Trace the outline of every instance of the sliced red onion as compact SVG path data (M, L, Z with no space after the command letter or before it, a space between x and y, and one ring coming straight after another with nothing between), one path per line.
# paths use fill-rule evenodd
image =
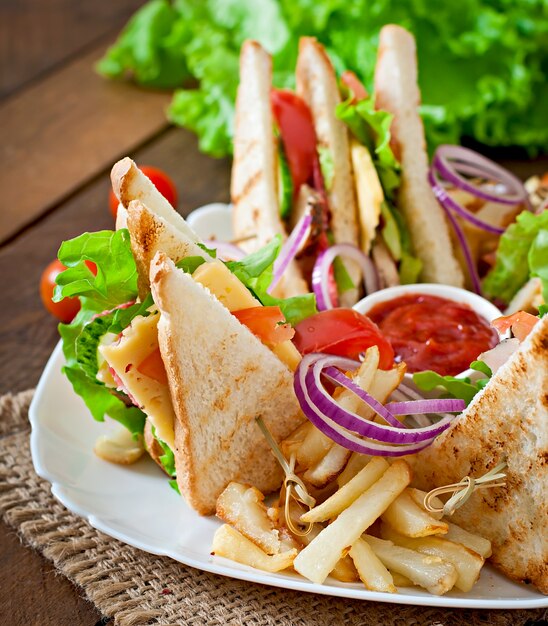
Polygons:
M412 420L411 427L425 427L431 425L433 422L432 418L424 414L411 414L405 417L405 423L409 424L409 420ZM415 392L411 395L404 393L403 388L407 391L412 391L407 387L401 384L400 384L399 388L393 391L391 395L392 398L397 401L407 401L411 399L420 400L424 399L420 395Z
M427 176L436 196L445 210L447 217L453 228L461 246L466 264L472 284L473 290L480 295L482 294L481 283L478 272L465 236L459 224L449 208L445 206L442 198L438 194L438 188L435 183L434 175L432 169Z
M300 219L282 247L274 263L273 272L273 277L270 285L267 290L268 294L272 292L290 263L298 253L307 239L312 222L312 215L306 212Z
M451 145L441 145L436 150L433 161L433 167L439 171L443 178L456 187L484 200L511 206L519 204L525 201L528 195L522 183L515 175L489 159L467 148ZM462 174L492 182L499 183L506 191L491 193L484 185L478 184L460 175Z
M316 298L318 310L324 310L333 308L333 303L329 291L329 270L336 257L343 257L348 258L356 262L359 266L362 273L366 295L368 295L379 290L379 281L375 267L371 259L355 246L351 244L335 244L318 255L312 273L312 287Z
M215 240L206 240L204 243L208 248L216 250L219 258L224 261L238 261L245 257L246 253L240 248L234 244L227 242Z
M295 390L303 411L310 421L323 432L342 446L361 453L391 456L400 456L414 453L430 444L434 438L449 426L453 416L448 416L436 424L421 428L407 429L399 423L398 427L381 425L365 419L354 413L343 409L326 391L321 381L322 374L342 384L356 393L347 383L347 377L335 368L356 367L356 362L332 355L312 354L304 357L296 372L294 380ZM381 413L391 415L386 409L367 393L359 388L358 396L366 401L375 411L380 405ZM357 433L374 441L365 441L352 433ZM396 446L382 444L398 444Z
M396 401L391 402L385 405L385 409L395 415L407 415L431 413L447 413L462 412L466 406L465 400L457 399L446 399L430 399L403 401L400 402Z

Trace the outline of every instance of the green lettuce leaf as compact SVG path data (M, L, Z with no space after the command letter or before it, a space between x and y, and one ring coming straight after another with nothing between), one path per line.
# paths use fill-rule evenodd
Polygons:
M497 252L495 265L485 278L482 285L485 295L492 298L496 297L506 302L510 302L513 297L522 286L530 277L537 276L541 279L544 299L548 301L548 211L536 214L524 211L518 215L515 223L511 224L501 236Z
M128 230L119 230L84 234L61 245L58 255L60 261L69 268L58 275L54 298L59 301L64 297L80 296L81 309L71 324L59 324L59 330L63 344L63 350L66 362L63 371L71 383L76 393L82 397L94 419L102 422L106 414L122 424L134 434L143 432L145 416L140 409L126 405L120 393L108 388L96 378L99 365L97 349L102 338L107 333L118 333L129 324L136 315L145 315L152 302L151 298L122 309L114 309L122 303L134 301L137 296L137 272L130 246ZM85 261L95 262L97 270L96 277L90 270Z
M548 126L545 122L545 104L548 99L548 23L544 0L450 0L434 5L416 0L409 2L386 0L325 0L319 3L308 0L173 0L150 0L133 18L98 66L100 72L109 77L127 77L147 86L180 88L190 78L198 82L197 88L177 91L169 112L171 120L198 133L201 149L215 156L230 154L232 147L234 102L238 81L238 53L243 41L250 38L260 41L274 57L274 84L279 87L293 87L299 36L315 36L325 45L337 71L353 70L372 93L379 29L387 23L399 24L413 32L416 38L422 103L421 111L430 150L440 143L459 143L461 137L473 137L477 142L494 146L521 145L532 155L548 149Z

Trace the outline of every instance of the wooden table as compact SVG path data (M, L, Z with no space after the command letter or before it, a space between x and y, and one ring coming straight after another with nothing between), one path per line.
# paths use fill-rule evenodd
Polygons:
M196 139L185 131L168 126L164 113L170 94L149 92L103 80L94 73L93 64L142 0L98 0L92 3L78 3L71 0L7 1L0 6L0 38L4 53L0 58L0 189L3 195L0 216L0 272L3 298L0 308L0 394L19 391L35 386L46 361L57 340L56 322L43 310L37 290L42 269L55 257L60 242L84 231L114 227L108 208L109 172L112 164L127 153L139 163L155 165L166 170L177 184L181 199L179 208L184 215L202 203L228 200L229 168L228 160L213 160L198 153ZM12 624L91 626L102 618L66 579L56 576L54 569L43 557L22 546L12 530L0 523L0 607ZM546 159L534 162L514 162L510 165L522 176L547 169Z

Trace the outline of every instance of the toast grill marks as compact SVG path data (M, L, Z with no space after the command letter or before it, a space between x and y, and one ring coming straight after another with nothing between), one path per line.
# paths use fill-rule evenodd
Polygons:
M428 448L419 454L413 462L416 482L419 487L427 489L459 481L465 475L481 475L502 461L507 461L507 487L476 491L465 505L454 513L455 522L467 529L491 540L493 547L492 562L509 577L519 582L532 582L543 594L548 592L548 464L548 316L545 316L506 364L501 367L483 391L479 393L461 416Z
M401 163L402 169L401 187L399 191L398 204L406 219L411 235L415 251L423 263L422 277L425 281L448 284L462 287L464 282L462 271L453 253L448 227L443 212L436 199L427 180L428 165L423 126L418 111L420 95L417 83L417 70L415 40L411 34L399 26L389 25L381 29L375 75L375 107L392 113L394 117L391 128L395 151Z
M336 243L350 243L357 246L359 241L356 203L351 165L348 132L343 122L337 119L335 115L336 106L340 103L340 94L334 69L322 46L314 38L302 37L299 44L299 53L296 70L297 92L309 106L313 116L318 145L327 148L332 156L334 167L333 179L330 188L326 190L330 213L330 226ZM359 284L360 274L359 268L355 264L344 263L355 285ZM342 295L352 303L357 300L357 289Z
M280 218L277 191L277 152L273 133L274 123L270 101L272 66L270 55L255 41L246 41L242 47L240 58L240 82L237 95L234 143L234 156L231 183L231 194L233 205L233 223L235 238L243 240L238 245L247 252L258 250L279 233L286 239L284 226ZM308 288L297 265L292 261L277 289L277 294L286 297L308 293Z
M181 491L191 506L202 514L214 514L217 497L231 480L255 485L261 491L269 493L280 486L282 473L254 419L260 414L277 441L289 435L303 420L293 389L293 376L286 366L201 285L175 267L167 257L161 253L156 255L151 268L151 285L154 298L161 312L159 327L160 348L168 375L171 395L177 419L175 423L175 453L178 483Z

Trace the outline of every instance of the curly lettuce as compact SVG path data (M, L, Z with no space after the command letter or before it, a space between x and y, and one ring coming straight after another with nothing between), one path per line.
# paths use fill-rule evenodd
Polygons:
M177 89L169 113L170 120L198 133L201 150L214 156L230 154L232 147L234 102L238 81L238 56L241 43L248 38L259 40L274 57L274 84L280 87L293 87L299 36L314 35L325 45L337 70L350 69L357 73L371 92L372 88L379 29L387 23L400 24L416 36L423 106L421 110L430 147L443 143L459 143L462 137L472 137L478 142L493 146L520 145L532 155L548 149L548 127L545 123L544 105L548 97L548 22L545 0L448 0L440 4L421 0L325 0L321 3L303 0L151 0L137 12L97 66L100 73L111 78L129 78L145 86Z

